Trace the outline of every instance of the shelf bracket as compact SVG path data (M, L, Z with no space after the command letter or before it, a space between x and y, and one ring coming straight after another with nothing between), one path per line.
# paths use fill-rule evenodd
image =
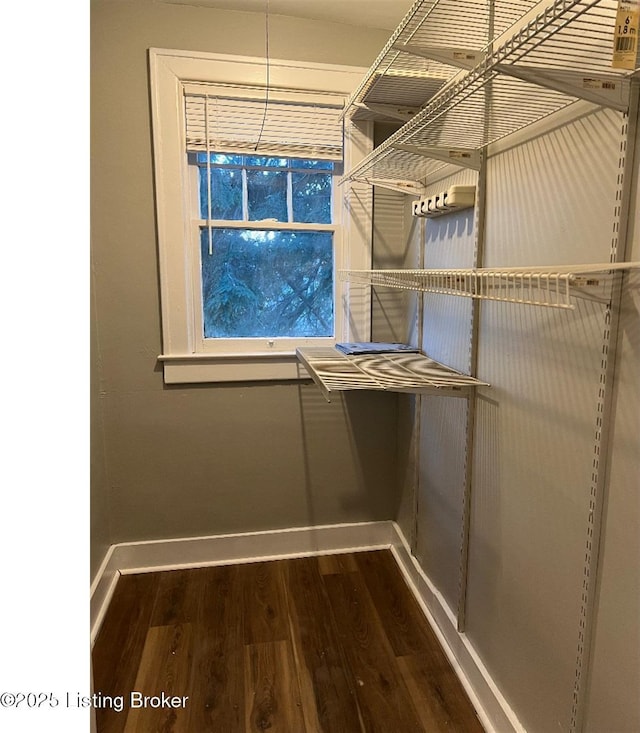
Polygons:
M371 177L359 177L352 179L371 185L402 193L420 197L424 195L425 191L425 186L415 181L405 180L399 180Z
M588 74L558 69L541 69L519 65L500 63L492 67L497 71L506 75L550 89L605 107L624 112L628 111L629 103L630 85L628 79L613 75L599 74Z
M472 49L448 47L418 46L411 44L396 43L392 45L393 50L404 52L416 56L436 61L443 64L465 70L469 70L475 67L485 58L485 54L481 51Z
M420 107L401 106L385 103L359 102L353 105L359 109L365 109L379 115L399 120L405 123L412 119L420 110Z
M476 170L480 170L481 160L480 151L473 148L461 148L427 147L417 146L398 143L395 143L391 146L395 149L452 164L459 166Z

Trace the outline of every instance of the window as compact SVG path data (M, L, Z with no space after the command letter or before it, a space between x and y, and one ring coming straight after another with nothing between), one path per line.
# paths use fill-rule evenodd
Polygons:
M275 379L294 379L304 375L294 355L297 345L331 345L340 340L367 340L369 324L368 292L351 292L336 274L341 268L367 269L370 261L371 196L367 186L353 189L337 184L346 164L351 165L370 150L369 127L347 124L344 139L340 111L346 97L361 77L362 69L271 62L269 92L255 82L264 72L264 60L151 50L151 71L163 339L163 363L165 382L194 382Z
M333 175L334 164L330 161L198 153L190 159L198 168L200 219L197 224L200 241L200 312L204 339L301 339L334 338L334 229L332 225Z

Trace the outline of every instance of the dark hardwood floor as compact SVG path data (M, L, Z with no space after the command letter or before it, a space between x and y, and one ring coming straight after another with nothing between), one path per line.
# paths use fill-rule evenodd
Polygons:
M388 550L121 576L92 652L98 733L330 733L483 733L476 713Z

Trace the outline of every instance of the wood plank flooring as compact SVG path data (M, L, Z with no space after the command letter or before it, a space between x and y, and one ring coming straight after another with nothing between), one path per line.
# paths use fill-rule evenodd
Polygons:
M474 710L389 550L121 576L93 650L94 692L99 695L96 713L99 733L334 733L483 733ZM153 698L142 707L132 705L131 691ZM118 713L119 695L125 704Z

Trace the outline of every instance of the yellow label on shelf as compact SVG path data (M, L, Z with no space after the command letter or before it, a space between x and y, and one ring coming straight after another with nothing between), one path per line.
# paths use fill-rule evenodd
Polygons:
M614 41L612 67L615 68L633 70L636 66L640 20L640 0L618 0L618 5L614 35Z

